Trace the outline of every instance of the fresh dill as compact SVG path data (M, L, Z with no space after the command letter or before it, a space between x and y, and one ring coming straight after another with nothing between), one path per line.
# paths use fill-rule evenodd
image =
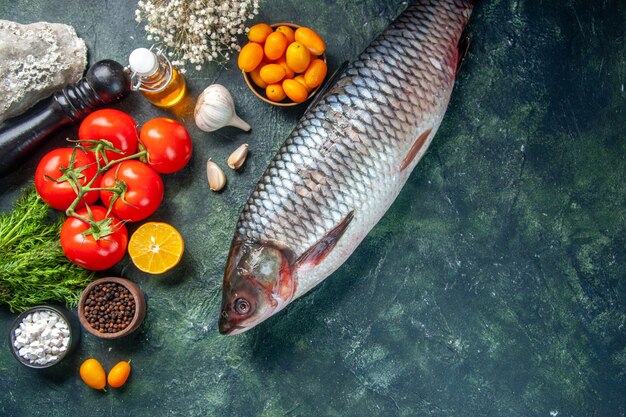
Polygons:
M60 245L60 232L61 220L51 222L48 217L49 207L38 195L33 187L29 187L14 204L11 212L0 214L0 304L7 304L12 312L20 312L32 306L53 301L63 302L69 307L76 305L82 291L94 277L93 273L70 262L65 256Z

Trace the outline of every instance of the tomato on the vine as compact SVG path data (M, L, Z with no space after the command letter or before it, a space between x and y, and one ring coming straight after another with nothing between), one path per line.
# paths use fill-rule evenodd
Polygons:
M97 173L97 166L93 156L78 148L58 148L44 155L38 164L35 174L35 187L38 193L45 202L52 207L59 210L66 210L72 203L78 196L67 178L72 175L69 171L73 167L74 174L81 185L87 184ZM96 202L100 193L96 191L87 192L76 207L82 207L86 204L92 204ZM96 178L92 187L98 187L100 178ZM75 152L74 160L72 165L72 156Z
M60 239L63 252L70 261L86 269L98 271L110 268L122 259L126 251L128 240L128 233L125 225L113 215L107 215L107 209L99 205L77 210L77 215L87 218L91 217L99 226L95 229L86 222L76 217L67 217L61 228Z
M138 142L137 125L134 119L126 113L115 109L101 109L92 113L85 118L80 125L78 134L79 140L93 140L95 141L103 139L109 141L116 148L123 153L119 153L109 150L105 151L108 161L116 160L134 154L137 150Z
M135 222L144 219L154 213L162 201L164 192L163 182L159 174L149 166L137 160L127 160L117 164L104 174L101 180L101 188L119 188L122 194L118 196L112 191L100 190L100 196L105 206L110 207L111 201L115 198L111 212L123 221Z
M167 174L176 172L183 168L191 159L192 149L192 142L189 134L186 128L180 123L174 120L165 118L157 118L149 121L142 126L139 139L144 148L147 150L147 158L148 164L158 172Z

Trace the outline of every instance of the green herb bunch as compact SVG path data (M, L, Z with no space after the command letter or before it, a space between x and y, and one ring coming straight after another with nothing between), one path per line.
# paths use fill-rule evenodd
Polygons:
M15 203L11 212L0 215L0 303L7 304L12 312L20 312L32 306L52 301L64 302L69 307L76 305L82 291L94 277L93 273L71 263L65 256L60 245L60 229L62 220L52 221L48 219L49 207L38 195L33 187L29 187Z

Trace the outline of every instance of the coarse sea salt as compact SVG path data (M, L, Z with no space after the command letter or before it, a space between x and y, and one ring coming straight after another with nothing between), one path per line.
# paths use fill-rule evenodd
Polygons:
M43 366L56 361L66 352L69 347L69 327L65 320L57 313L52 311L41 311L28 314L22 320L14 332L14 347L19 356L32 364Z

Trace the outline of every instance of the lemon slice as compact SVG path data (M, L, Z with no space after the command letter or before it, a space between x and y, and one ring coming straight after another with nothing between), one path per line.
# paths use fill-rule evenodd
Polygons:
M152 274L160 274L165 272L177 265L182 257L184 249L184 242L179 232L172 226L166 223L156 222L148 222L139 227L132 235L128 247L128 251L131 258L136 267L142 271Z

